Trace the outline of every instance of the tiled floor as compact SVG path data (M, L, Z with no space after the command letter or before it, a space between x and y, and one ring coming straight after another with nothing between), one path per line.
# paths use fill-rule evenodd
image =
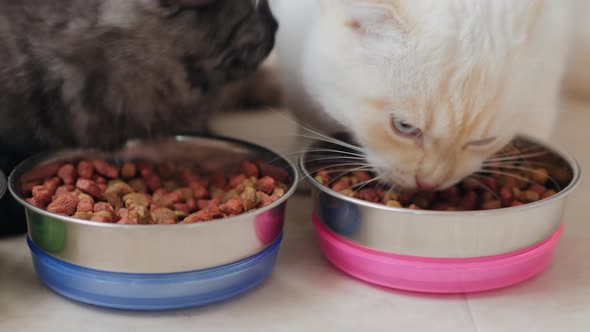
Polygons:
M430 296L381 289L350 278L334 269L321 257L309 219L309 198L300 194L293 198L289 207L285 241L280 254L277 269L268 282L255 291L232 301L200 309L158 313L138 313L107 310L75 303L56 295L42 286L35 276L23 237L0 240L0 331L165 331L221 330L284 331L382 330L387 331L519 331L590 331L590 227L586 208L590 190L590 179L583 177L582 182L571 199L566 214L566 230L553 263L544 274L524 284L503 290L475 295ZM214 123L226 135L249 139L284 153L293 150L289 143L294 136L294 123L281 112L228 114ZM590 163L590 132L590 104L566 101L555 140L576 155L585 170ZM264 117L265 127L258 125Z

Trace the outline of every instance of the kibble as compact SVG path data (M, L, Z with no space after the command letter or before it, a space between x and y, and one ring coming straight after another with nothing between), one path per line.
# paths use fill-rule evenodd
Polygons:
M58 214L101 223L115 223L129 225L184 224L202 222L234 216L270 205L285 195L287 187L283 182L287 178L281 169L255 161L244 161L239 166L236 173L224 174L201 174L189 168L181 168L169 161L158 165L147 162L125 162L119 166L103 160L82 160L76 163L64 163L48 165L39 170L28 173L26 179L21 185L21 189L27 196L26 201L36 207Z
M423 192L397 192L389 188L371 182L375 175L365 171L355 171L348 173L337 166L327 167L323 164L320 171L313 173L313 177L318 183L344 195L370 202L383 204L390 207L398 208L421 209L441 211L456 211L489 210L518 206L535 202L552 197L569 184L573 177L571 170L563 160L554 154L548 152L532 159L514 161L518 164L507 165L500 163L490 164L488 174L481 174L475 178L468 178L444 191L427 193ZM514 148L510 147L500 152L499 156L515 155ZM270 200L267 196L258 196L259 200ZM543 167L534 167L538 165L543 165Z

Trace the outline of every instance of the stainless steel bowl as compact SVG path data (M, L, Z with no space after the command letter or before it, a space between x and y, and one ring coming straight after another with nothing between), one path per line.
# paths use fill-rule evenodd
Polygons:
M6 191L7 187L7 180L3 172L0 169L0 199L3 197Z
M312 184L313 210L319 221L337 234L360 245L376 250L403 255L438 258L463 258L482 257L509 253L533 246L547 239L559 228L568 196L579 182L581 172L577 161L562 149L526 138L531 142L538 144L550 150L567 162L573 174L573 179L569 185L556 195L547 199L522 206L485 211L445 212L393 208L356 199L334 191L316 181L312 175L315 151L343 150L342 148L325 142L315 144L300 160L299 164L302 174Z
M10 175L9 188L13 196L26 208L29 236L36 245L54 257L73 264L103 271L130 273L167 273L200 270L240 261L263 250L277 239L282 232L287 199L294 193L298 177L295 167L286 159L277 154L259 146L232 139L217 137L197 137L179 136L160 140L144 141L131 141L122 150L112 153L87 150L69 150L39 155L23 162ZM197 162L205 171L232 168L245 159L259 159L288 170L288 191L281 199L266 207L235 217L203 223L183 225L125 225L96 223L53 214L37 208L26 202L20 192L19 183L21 178L34 168L58 161L78 160L84 158L102 158L114 161L129 160L171 161L184 163Z

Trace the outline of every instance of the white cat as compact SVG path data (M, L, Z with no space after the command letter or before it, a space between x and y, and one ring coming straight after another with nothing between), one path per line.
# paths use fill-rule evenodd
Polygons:
M560 88L567 58L572 18L571 2L550 0L273 0L271 7L280 24L277 40L278 62L289 105L300 121L330 134L344 129L352 134L361 145L369 161L389 182L406 188L439 189L448 187L480 168L483 161L507 143L518 133L545 139L550 137L555 120Z

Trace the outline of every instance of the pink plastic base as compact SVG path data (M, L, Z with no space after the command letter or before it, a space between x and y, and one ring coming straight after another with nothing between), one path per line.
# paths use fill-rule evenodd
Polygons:
M366 248L335 234L320 222L314 215L312 218L318 234L320 247L325 257L335 266L342 271L362 280L385 287L409 291L429 293L467 293L491 290L510 286L525 281L542 272L550 262L563 229L563 225L546 241L538 245L514 253L490 257L462 259L441 259L396 255Z

